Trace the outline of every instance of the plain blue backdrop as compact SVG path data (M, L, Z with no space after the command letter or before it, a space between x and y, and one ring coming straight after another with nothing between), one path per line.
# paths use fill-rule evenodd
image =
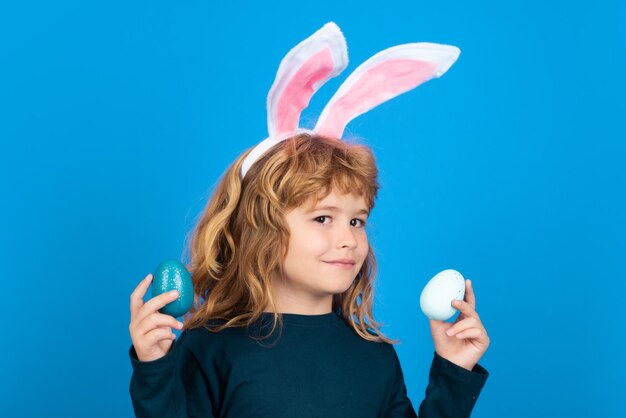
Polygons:
M401 43L426 41L456 45L463 52L448 73L377 107L349 124L346 133L371 146L377 156L382 187L368 230L379 261L374 312L386 335L403 341L397 345L409 393L416 409L423 398L434 348L427 319L420 311L419 294L428 280L441 269L455 268L474 282L478 311L492 343L480 362L491 374L472 414L476 417L609 417L624 410L617 397L626 394L624 316L626 283L625 206L625 99L626 7L624 1L405 1L231 2L227 1L148 1L126 2L4 2L0 12L0 175L2 198L0 217L4 324L0 360L0 408L4 417L133 417L128 389L130 376L129 296L135 286L165 258L181 258L188 236L222 172L241 153L267 136L265 100L282 56L328 21L337 22L347 39L350 63L345 72L321 88L302 115L301 126L312 128L324 105L351 71L376 52Z

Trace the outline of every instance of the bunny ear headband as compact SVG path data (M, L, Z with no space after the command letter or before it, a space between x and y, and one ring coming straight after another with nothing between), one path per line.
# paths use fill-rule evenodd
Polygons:
M267 116L269 137L261 142L251 151L242 164L240 176L242 180L252 164L266 151L274 145L298 133L304 132L315 133L340 139L346 126L351 120L377 106L431 79L442 76L458 58L461 50L454 46L426 42L402 44L380 51L358 66L343 83L324 108L313 130L302 129L298 127L301 111L307 107L312 96L323 84L343 71L348 63L347 47L345 39L338 26L333 22L329 22L309 37L291 49L281 62L276 77L267 97Z

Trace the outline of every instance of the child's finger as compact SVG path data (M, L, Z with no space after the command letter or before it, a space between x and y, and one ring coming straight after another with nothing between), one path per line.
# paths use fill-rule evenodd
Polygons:
M473 307L469 302L457 300L456 299L451 302L451 303L453 307L461 311L462 314L466 317L474 317L478 319L478 315L474 308Z
M158 312L155 312L150 315L144 318L137 326L135 331L138 336L142 336L146 334L155 329L162 328L169 330L172 328L177 329L182 329L183 323L179 321L175 318L171 316L166 314L162 314Z
M478 339L483 333L483 331L479 328L471 328L456 334L457 339L475 338Z
M468 317L456 323L446 331L447 336L452 336L458 333L465 331L465 330L482 326L479 320L472 317Z
M143 299L150 284L152 280L152 274L148 274L138 285L131 294L130 299L130 304L131 318L135 316L139 309L144 303Z
M470 279L466 280L466 290L464 299L475 309L476 309L476 302L475 295L471 281Z
M142 308L143 313L140 313L138 316L140 320L164 307L166 305L176 300L180 295L178 290L172 290L155 296L145 303L145 304Z

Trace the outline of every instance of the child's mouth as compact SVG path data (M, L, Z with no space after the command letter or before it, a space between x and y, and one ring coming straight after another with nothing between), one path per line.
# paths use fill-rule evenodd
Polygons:
M353 264L349 263L330 262L328 262L328 264L333 265L340 268L345 269L349 269L353 267Z

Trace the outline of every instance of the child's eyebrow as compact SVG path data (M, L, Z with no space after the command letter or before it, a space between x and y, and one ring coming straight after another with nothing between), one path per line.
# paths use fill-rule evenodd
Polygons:
M331 206L325 206L321 207L317 207L310 210L309 212L312 212L322 210L327 210L341 212L341 209L337 208L339 207ZM369 211L365 209L361 209L357 212L360 214L364 214L369 215Z

